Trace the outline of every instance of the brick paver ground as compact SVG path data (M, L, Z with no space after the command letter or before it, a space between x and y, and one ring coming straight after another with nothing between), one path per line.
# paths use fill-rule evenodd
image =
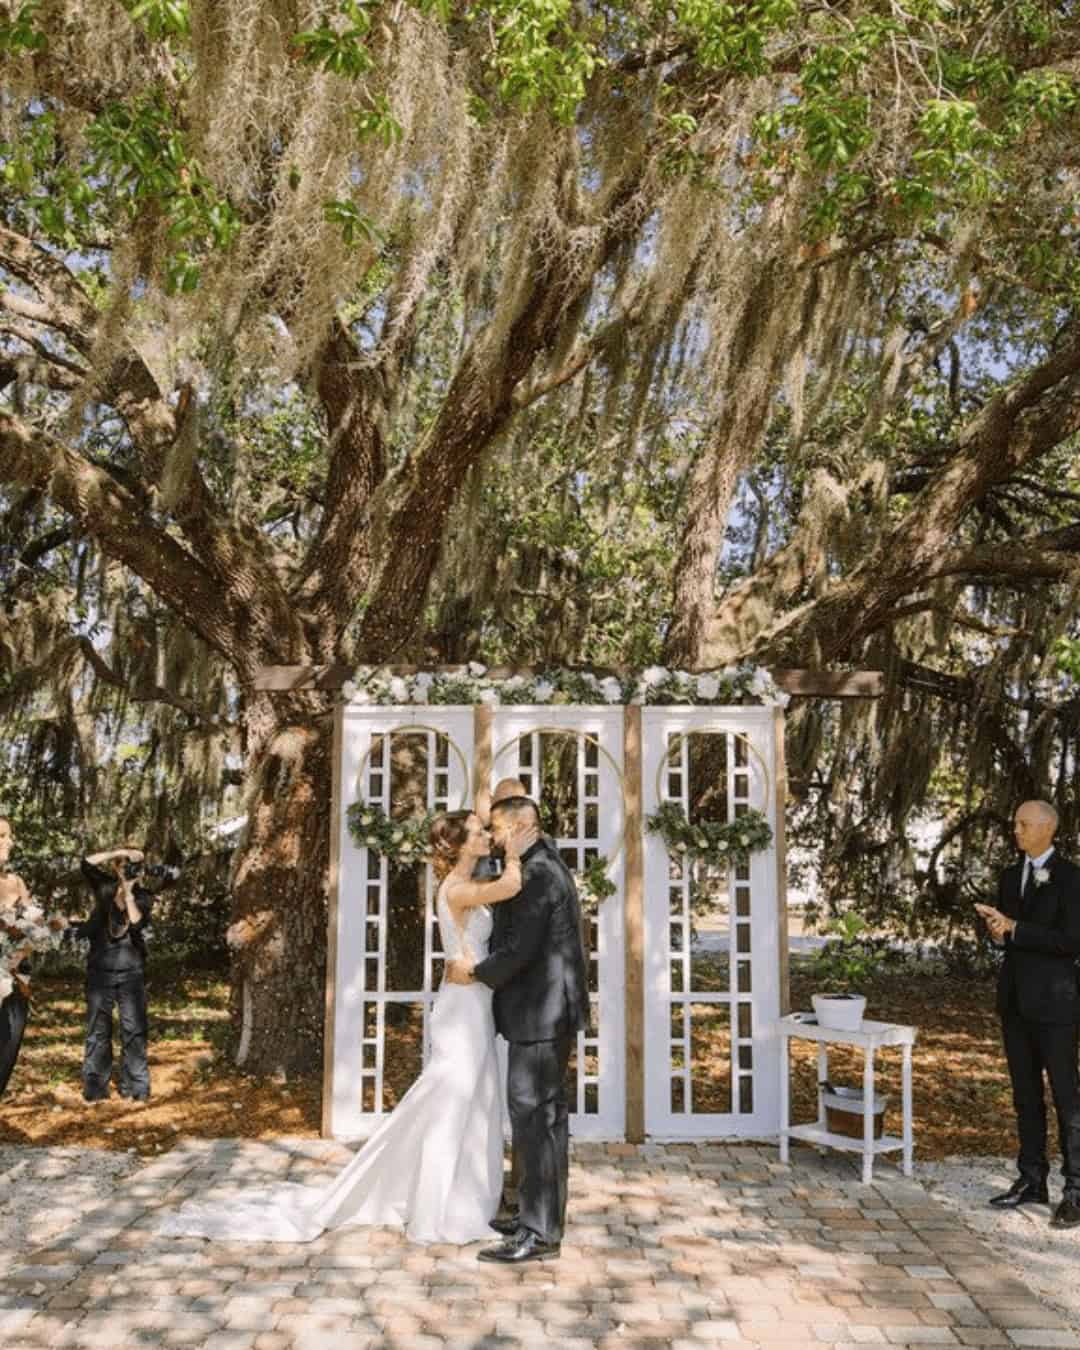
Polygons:
M892 1346L1080 1347L1080 1336L1004 1269L990 1249L914 1183L884 1167L871 1187L859 1185L850 1158L798 1149L786 1168L768 1146L578 1144L573 1151L570 1222L561 1260L510 1270L478 1264L474 1247L414 1247L390 1230L352 1230L301 1246L210 1243L155 1236L153 1207L231 1184L328 1176L350 1155L338 1146L311 1141L193 1141L152 1162L121 1186L111 1201L5 1274L0 1292L0 1345L25 1350L65 1347L188 1346L216 1350L357 1350L361 1347L554 1346L572 1350L671 1346L674 1350Z

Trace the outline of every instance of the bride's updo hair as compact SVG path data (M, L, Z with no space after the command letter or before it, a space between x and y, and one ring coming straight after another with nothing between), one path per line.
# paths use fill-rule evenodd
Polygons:
M468 836L467 823L473 812L465 810L441 813L433 820L429 830L429 842L432 853L432 867L440 883L455 866Z

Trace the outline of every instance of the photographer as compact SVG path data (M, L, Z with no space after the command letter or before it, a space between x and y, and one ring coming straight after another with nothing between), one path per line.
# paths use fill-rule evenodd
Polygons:
M148 875L166 874L166 869L145 867L142 850L120 848L91 854L82 860L82 873L95 895L95 913L86 921L71 925L72 936L90 941L87 971L87 1029L82 1076L84 1099L90 1102L107 1099L113 1060L113 1007L118 1009L123 1053L118 1089L121 1096L144 1102L151 1094L147 1056L147 1016L144 974L146 950L143 934L149 920L154 896L140 881Z

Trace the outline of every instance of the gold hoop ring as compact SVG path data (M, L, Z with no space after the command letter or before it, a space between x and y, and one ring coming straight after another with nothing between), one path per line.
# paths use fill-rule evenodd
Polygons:
M700 733L729 735L743 742L760 767L763 781L763 805L752 809L768 811L770 777L768 767L764 757L746 734L721 724L711 724L694 728L688 732L676 732L668 748L662 757L658 766L656 781L656 799L658 803L669 799L664 797L662 790L662 778L671 757L683 737ZM748 800L748 806L754 804Z
M464 787L458 809L464 809L469 797L470 775L467 761L463 753L449 733L439 728L424 724L407 723L372 732L372 740L360 763L357 773L356 795L358 799L362 797L361 787L364 781L365 772L374 747L374 739L375 735L389 737L395 734L419 731L428 732L445 737L451 749L457 757L462 770ZM388 767L383 772L389 772Z
M531 727L507 740L492 756L492 773L494 777L494 768L500 757L515 744L527 737L536 734L568 734L583 738L595 745L599 753L605 758L615 774L620 791L622 818L625 825L626 812L624 776L616 760L592 733L565 726L556 726L539 725ZM608 872L619 857L623 847L623 830L619 830L617 847L608 857Z

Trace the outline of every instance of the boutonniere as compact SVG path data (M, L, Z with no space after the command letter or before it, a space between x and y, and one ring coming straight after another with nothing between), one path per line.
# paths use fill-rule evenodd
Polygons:
M1041 886L1047 883L1050 879L1050 869L1044 865L1035 869L1033 873L1033 881L1036 886Z

